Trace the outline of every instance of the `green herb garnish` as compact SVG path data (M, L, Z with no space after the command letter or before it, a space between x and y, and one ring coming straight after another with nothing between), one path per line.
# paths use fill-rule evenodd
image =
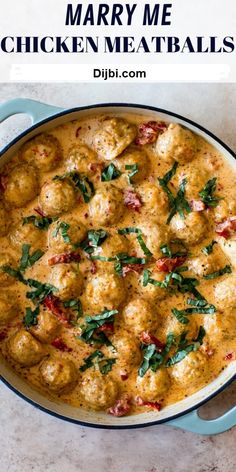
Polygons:
M26 308L26 313L23 319L23 323L26 328L28 328L32 326L37 325L38 323L39 307L37 307L34 311L29 307Z
M209 274L202 276L207 280L211 280L218 277L223 275L227 273L232 273L232 269L230 265L226 265L225 267L219 270Z
M199 193L199 195L201 199L206 205L208 207L216 207L221 199L222 198L217 197L213 195L216 189L217 183L217 178L212 178L214 179L210 179Z
M22 249L22 256L21 256L19 269L22 273L23 272L28 268L33 266L44 254L44 252L39 249L34 252L30 255L30 248L31 248L30 244L23 244Z
M132 171L128 174L128 178L130 184L131 182L132 177L133 177L137 174L139 170L138 168L138 164L135 164L131 165L125 165L125 170L130 170Z
M217 245L217 242L213 240L211 243L203 248L202 251L205 255L208 255L212 253L213 252L213 248L216 243Z
M94 252L94 248L101 246L101 244L105 241L108 236L108 234L105 230L101 229L97 230L90 230L88 231L86 239L79 244L79 247L84 250L87 254L91 254Z
M155 344L146 345L144 344L141 345L141 349L143 352L143 360L138 372L139 377L143 377L149 369L154 372L164 364L166 355L168 354L171 348L175 341L175 337L173 333L168 333L165 347L162 352L157 352L157 349Z
M119 228L118 233L122 235L129 234L137 234L137 240L139 244L145 255L151 257L152 255L151 251L148 249L143 239L142 230L136 227L128 227L126 228L120 229Z
M26 283L29 287L36 289L26 293L26 297L31 300L35 303L39 304L43 302L46 297L57 291L58 291L58 289L50 284L45 284L33 279L28 279L27 278Z
M65 243L71 243L71 242L70 238L68 234L68 230L69 230L70 226L69 224L63 221L60 221L57 225L56 229L53 231L52 235L53 237L57 237L59 233L60 232L63 239Z
M82 330L81 334L78 338L84 341L85 342L90 344L95 331L109 321L109 323L113 323L114 321L114 315L118 314L118 310L105 310L100 313L100 314L92 316L87 316L85 319L85 324L86 325L82 326Z
M112 162L111 164L104 169L101 175L101 181L109 181L117 179L119 176L120 178L121 173L115 166Z
M116 359L115 358L111 358L105 359L103 354L100 350L96 350L96 351L86 358L84 359L84 363L80 368L79 370L83 372L87 370L89 368L94 367L96 363L97 364L101 373L106 376L112 369L112 367L116 361Z
M195 340L190 344L182 348L183 344L179 344L179 347L177 351L172 357L168 359L166 363L166 367L168 367L172 366L181 361L191 352L197 351L203 342L203 339L205 335L205 331L203 327L201 326L200 326L198 335L196 340ZM186 334L185 337L184 342L186 339Z
M90 368L94 366L94 360L99 358L103 358L104 356L104 354L99 350L94 351L91 355L84 359L83 358L84 364L78 369L82 372L86 371L89 367Z
M12 277L16 278L19 281L25 284L27 284L27 283L19 269L14 269L10 266L6 265L2 266L1 265L1 270L6 273Z
M45 217L38 217L34 215L30 215L32 216L24 217L22 220L22 224L24 225L32 223L35 227L41 230L48 230L49 226L55 221L57 220L57 218Z
M177 191L176 197L169 188L168 185L170 181L175 174L178 166L178 162L177 164L176 161L171 170L166 173L163 178L158 179L160 185L163 189L167 195L169 203L169 207L170 213L167 220L167 224L169 224L171 220L176 213L179 213L182 218L184 218L184 211L190 214L191 210L189 204L185 198L185 188L187 183L187 179L183 179L180 185L178 192Z
M53 179L54 180L61 180L68 179L72 180L73 183L77 189L79 189L83 196L84 202L88 203L94 194L95 192L93 184L86 176L80 176L79 172L73 171L72 172L68 172L60 176L56 175Z
M71 299L67 301L66 301L63 303L64 307L72 310L75 314L75 319L70 322L73 325L77 325L78 319L82 317L83 315L83 309L81 301L76 299Z
M106 375L112 370L112 366L116 363L116 359L114 358L109 358L107 359L102 359L98 364L100 372L104 375Z

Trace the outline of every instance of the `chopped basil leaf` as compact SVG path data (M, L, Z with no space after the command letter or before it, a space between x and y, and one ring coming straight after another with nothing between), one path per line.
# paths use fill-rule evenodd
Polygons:
M211 243L203 248L202 251L205 255L208 255L212 253L213 251L213 247L216 243L217 245L217 242L213 240Z
M118 233L123 235L128 234L137 234L137 240L139 244L145 255L149 256L153 256L151 252L147 247L143 239L141 229L140 229L136 227L128 227L126 228L120 229L119 228Z
M160 246L161 251L164 256L172 258L173 256L171 249L167 244L164 244Z
M26 282L31 288L35 288L36 289L26 293L26 297L31 300L38 304L42 303L46 297L59 290L57 288L49 284L45 284L33 279L27 279Z
M209 305L205 307L197 307L189 308L182 310L177 310L176 308L172 309L172 312L178 320L179 321L183 324L187 324L188 322L188 318L187 320L186 316L194 314L214 314L216 311L216 307L213 305Z
M15 278L21 282L25 284L27 284L27 283L19 269L14 269L10 266L6 265L2 266L1 265L1 270L11 276Z
M57 237L60 231L62 236L62 237L65 243L71 243L71 242L70 238L68 234L68 229L69 231L70 226L68 223L61 221L57 226L55 230L53 231L52 235L53 237Z
M72 300L65 301L63 304L65 308L68 308L75 312L76 317L75 319L70 321L71 324L73 325L77 325L78 319L83 316L83 309L81 301L76 299L70 299Z
M167 355L175 342L175 337L173 333L169 333L167 336L165 347L162 352L157 352L157 349L155 344L146 345L144 344L141 345L141 349L143 352L143 360L138 372L139 377L143 377L150 368L154 373L158 369L164 364L166 355Z
M132 177L137 174L139 170L138 168L138 164L134 164L132 165L125 165L125 170L130 170L132 171L128 174L128 178L130 184L131 182Z
M112 370L112 366L116 363L116 359L114 358L109 358L107 359L102 359L98 364L100 372L104 375L106 375Z
M164 244L160 246L161 251L164 256L172 258L184 256L187 256L188 253L186 248L185 247L182 242L173 240L175 241L170 241L174 244L181 246L184 249L181 251L173 252L171 248L168 244Z
M114 322L114 315L118 314L118 310L107 310L105 309L104 311L97 315L91 316L86 316L85 321L86 325L82 326L82 330L81 334L78 339L80 339L87 343L90 343L90 341L93 336L95 331L103 325L109 320L109 324Z
M171 310L173 314L177 319L180 323L184 324L188 324L189 323L189 319L185 316L184 310L179 310L175 308L174 308Z
M113 163L112 163L104 169L101 175L101 181L109 181L117 179L121 174L121 172L117 169Z
M128 227L126 228L118 229L118 233L122 235L135 233L136 234L140 234L141 230L139 228L135 227Z
M219 270L209 274L203 276L205 279L210 280L218 277L223 275L227 273L232 273L232 269L230 265L226 265L225 267Z
M168 359L166 363L166 367L169 367L181 361L191 352L197 351L202 344L203 343L203 339L206 333L204 327L200 326L197 338L190 344L186 346L186 334L188 333L183 333L181 336L177 351L172 357Z
M94 366L94 362L93 361L98 358L103 358L104 356L104 354L99 350L97 350L94 352L89 356L83 360L84 362L84 364L78 369L82 372L86 371L87 369L92 367Z
M94 194L95 193L93 184L88 178L84 176L80 176L79 172L73 171L72 172L68 172L60 176L56 175L53 179L54 180L58 180L71 179L76 188L80 190L83 196L84 202L87 203L89 202L91 198Z
M200 344L201 345L203 344L203 340L205 336L206 332L203 326L200 326L199 329L198 335L196 339L193 341Z
M147 247L143 239L142 234L138 234L137 238L137 242L138 241L141 248L146 256L152 256L152 253L151 252Z
M127 255L129 254L124 253L120 253L113 257L95 256L91 256L91 259L94 260L98 260L106 262L115 262L119 261L123 263L124 264L139 264L143 265L146 264L146 259L132 256Z
M176 162L170 171L162 178L158 179L160 185L163 189L167 195L169 203L169 207L170 213L167 220L167 224L169 224L171 220L176 213L179 213L182 218L184 218L184 211L190 214L191 209L185 197L185 188L187 183L187 179L182 180L178 191L175 197L169 188L168 184L176 172L178 164Z
M151 344L149 345L144 345L142 346L143 354L143 361L139 369L138 373L140 377L143 377L148 370L150 366L150 361L156 352L156 348L155 344Z
M214 179L210 179L199 193L199 197L200 196L202 201L209 207L216 207L221 199L222 198L216 197L212 194L215 192L217 184L217 178L212 178Z
M161 186L165 186L168 185L168 184L176 173L177 167L178 167L178 163L176 161L173 166L164 176L164 177L158 179Z
M79 247L83 249L87 254L91 254L94 252L94 248L96 248L100 246L106 239L108 237L108 233L104 230L102 229L98 229L100 230L90 230L88 231L86 239L79 244Z
M22 249L22 256L21 256L19 269L22 273L23 272L28 268L33 266L44 254L44 252L39 249L32 253L34 254L30 255L30 244L23 244Z
M115 272L117 273L119 277L122 277L123 275L123 267L121 262L119 261L117 262L115 262L114 267Z
M57 220L57 218L45 217L38 217L34 215L30 215L32 216L24 217L22 220L22 224L24 225L32 223L35 227L41 230L48 230L49 226L55 221Z
M204 299L196 299L198 300L190 298L188 299L187 300L187 304L190 305L197 307L204 307L208 304L206 300Z
M38 323L39 307L38 307L33 311L30 307L26 307L26 313L23 319L23 323L26 328L28 328L32 326L37 325Z

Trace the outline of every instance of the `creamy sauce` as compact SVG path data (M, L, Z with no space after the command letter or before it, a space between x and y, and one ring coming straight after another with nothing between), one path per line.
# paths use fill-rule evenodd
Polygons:
M87 286L98 276L114 274L114 262L91 261L82 249L76 249L81 257L80 263L67 263L79 270L83 285L80 296L68 295L67 299L80 299L84 315L74 324L65 325L59 322L57 333L54 337L61 339L71 352L62 351L51 345L52 341L43 343L44 355L35 365L27 367L16 361L9 347L9 340L22 328L26 307L35 310L35 306L25 295L31 289L13 277L0 289L0 299L6 292L10 299L18 301L16 314L5 321L1 313L1 338L0 347L4 356L15 371L44 395L77 407L90 408L102 408L95 400L89 401L91 391L88 395L80 393L84 376L89 377L95 370L101 377L104 384L112 380L117 386L116 400L128 395L132 399L129 413L142 412L144 407L136 404L135 397L140 397L145 401L159 401L162 407L181 400L216 378L234 356L236 345L236 290L219 309L215 293L216 286L224 281L231 280L235 276L234 259L224 252L224 239L215 233L216 221L219 223L236 214L236 202L234 195L236 173L217 150L199 136L195 136L196 144L194 158L184 163L180 162L169 186L175 195L183 178L187 180L185 196L189 203L201 200L198 194L210 179L217 177L216 196L222 198L216 208L206 208L196 213L204 215L203 235L198 239L200 222L192 225L191 232L196 235L191 243L182 239L189 254L182 264L190 269L182 276L196 278L199 282L197 289L208 302L216 307L216 314L192 314L188 316L189 324L181 324L172 313L173 308L181 310L191 307L185 303L192 294L158 288L160 295L155 295L155 285L143 286L142 271L127 273L125 277L120 277L123 295L115 297L116 286L108 288L114 296L110 306L95 304L93 299L94 291ZM120 252L126 252L140 258L146 257L137 240L137 234L120 235L120 239L128 249L116 251L112 240L118 229L132 227L141 228L144 242L154 256L146 261L144 269L149 269L152 277L163 281L167 273L158 271L155 262L163 256L157 239L153 242L150 235L156 227L164 230L161 243L171 245L171 241L181 237L181 230L175 232L174 217L168 226L166 222L169 212L167 196L158 183L158 178L162 177L172 168L174 161L170 156L159 153L156 139L153 143L131 149L131 153L137 150L146 153L144 169L141 162L138 172L129 183L126 170L119 164L120 154L112 160L104 159L103 153L93 154L92 163L103 164L88 169L88 177L95 187L95 196L98 189L111 185L126 193L128 188L138 195L142 205L137 211L123 204L120 218L112 224L100 224L93 216L96 208L91 210L92 201L84 203L81 192L76 192L76 200L71 209L58 215L60 221L66 222L68 217L78 220L89 230L104 229L110 236L95 250L93 255L108 257ZM62 150L63 158L54 169L45 172L38 166L39 189L28 203L18 207L5 199L5 192L9 185L8 177L16 166L22 163L22 157L27 160L21 150L3 170L3 201L11 221L7 232L0 239L1 254L9 253L15 261L14 267L19 267L23 244L31 243L30 235L17 243L17 228L22 228L22 218L32 215L38 216L34 209L40 206L38 195L45 183L50 183L55 175L61 176L68 171L67 162L72 147L85 144L95 152L100 149L94 137L104 126L104 115L94 117L64 124L50 131L50 135L58 139ZM148 392L145 398L145 385L140 387L137 379L143 353L140 349L142 333L138 331L135 319L126 321L125 308L132 300L140 300L149 303L149 319L140 320L141 331L149 331L165 345L167 333L173 332L176 336L176 343L166 357L171 358L178 348L178 335L187 330L188 345L196 340L200 325L206 329L202 344L197 351L203 355L200 365L195 362L195 352L187 355L184 360L170 367L160 367L168 374L168 388L157 390L157 394ZM91 346L78 338L86 316L101 313L105 308L117 309L119 313L115 315L114 332L105 332L116 349L105 346ZM68 359L74 362L78 375L78 380L69 391L54 391L42 380L40 366L48 355L57 360ZM45 253L33 266L25 270L24 277L51 284L51 272L61 264L51 266L48 262L53 256L68 252L68 244L63 247L49 247L48 237L49 230L38 230L37 244L32 244L30 251L40 249ZM84 364L84 360L98 348L106 358L116 359L108 375L100 375L97 362L83 373L78 369ZM108 166L112 161L121 172L121 176L107 183L101 182L101 168ZM151 119L143 116L124 115L118 115L136 126ZM232 272L207 280L202 276L218 271L227 265L231 267ZM144 200L148 182L158 188L157 197ZM213 241L217 241L210 256L203 255L202 249ZM189 355L193 360L181 370L179 366L186 362ZM40 304L40 313L46 312L45 304ZM120 356L118 338L123 339ZM104 404L104 410L111 406L109 399ZM142 303L138 308L146 318ZM74 312L63 310L74 318ZM132 339L135 352L132 358ZM105 288L106 301L110 297ZM28 328L34 336L33 326ZM129 354L124 354L125 344ZM151 373L150 368L143 378ZM60 292L53 294L60 298ZM231 233L230 240L235 238Z

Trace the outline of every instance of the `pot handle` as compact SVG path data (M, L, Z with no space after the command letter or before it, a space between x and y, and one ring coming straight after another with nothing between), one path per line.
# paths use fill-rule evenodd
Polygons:
M225 432L230 429L236 425L236 406L218 418L210 420L206 420L199 417L197 409L181 417L174 420L167 422L168 425L183 429L191 432L203 435L214 435Z
M30 99L18 98L19 99L14 99L6 102L0 105L0 123L2 122L11 116L17 114L26 114L30 116L33 124L35 124L41 121L46 118L58 113L64 109L57 107L53 106Z

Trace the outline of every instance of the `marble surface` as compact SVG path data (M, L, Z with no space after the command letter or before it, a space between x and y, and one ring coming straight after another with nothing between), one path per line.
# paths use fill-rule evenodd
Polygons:
M161 426L127 431L108 431L89 429L63 422L39 411L19 398L4 385L0 385L0 455L1 459L0 468L2 472L94 472L175 472L236 472L236 428L217 436L203 437L165 426ZM178 112L202 124L220 137L236 151L235 117L236 85L196 84L115 85L92 85L91 84L0 84L0 102L17 97L28 97L64 107L70 107L102 102L117 101L150 104ZM201 408L201 416L208 418L217 417L235 403L236 393L236 382L223 393ZM18 115L1 124L0 146L4 145L29 124L28 118Z

